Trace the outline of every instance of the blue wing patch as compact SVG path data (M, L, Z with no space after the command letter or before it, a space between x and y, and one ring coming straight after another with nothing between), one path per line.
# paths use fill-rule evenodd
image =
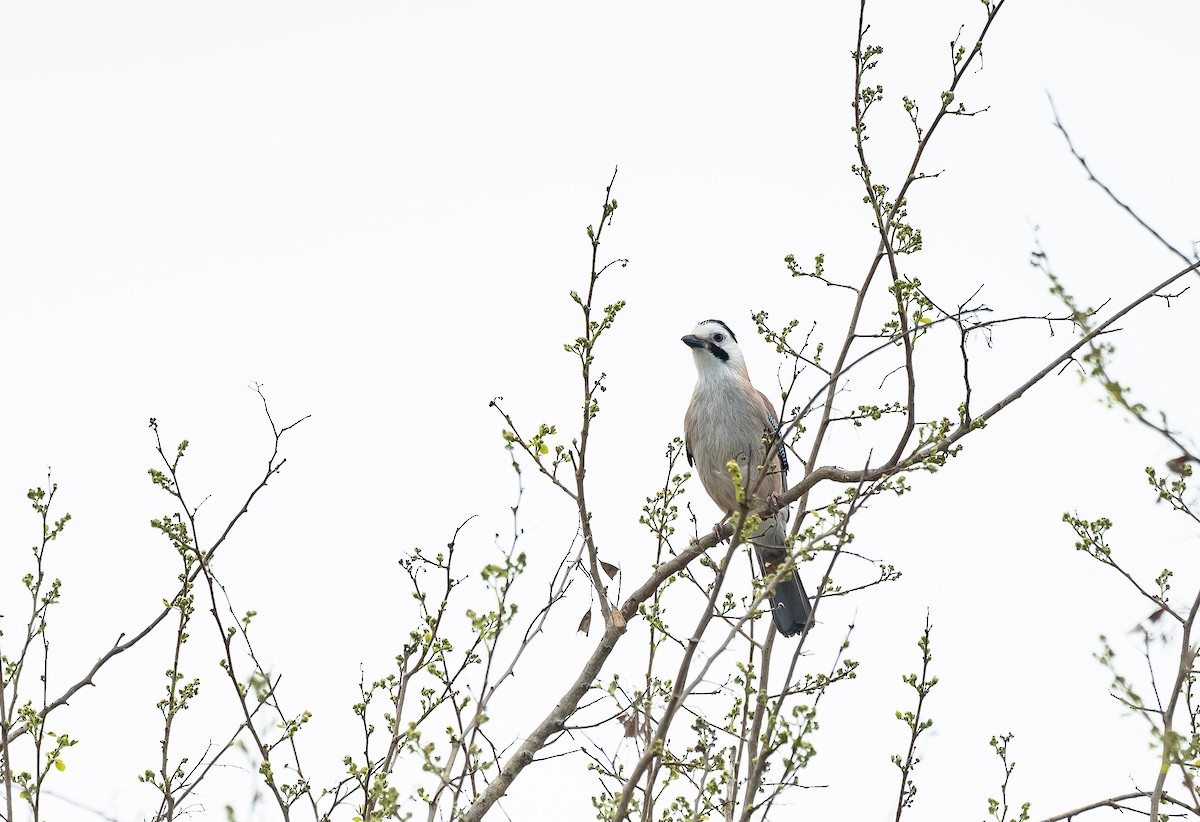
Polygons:
M786 455L786 449L782 438L779 424L772 414L768 413L767 420L771 430L779 440L778 449L778 455L782 473L786 475L789 467Z

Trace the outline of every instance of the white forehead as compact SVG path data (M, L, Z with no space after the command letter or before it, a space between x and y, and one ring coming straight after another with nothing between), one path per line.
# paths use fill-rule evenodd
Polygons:
M693 328L692 333L694 336L711 339L714 334L719 333L723 334L732 341L736 340L733 333L722 321L710 319L700 322Z

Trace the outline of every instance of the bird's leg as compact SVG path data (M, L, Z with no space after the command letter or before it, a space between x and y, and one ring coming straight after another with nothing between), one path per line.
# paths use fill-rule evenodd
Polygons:
M713 534L719 542L723 541L724 539L721 534L722 528L729 520L732 514L728 514L715 524L714 525L712 531Z

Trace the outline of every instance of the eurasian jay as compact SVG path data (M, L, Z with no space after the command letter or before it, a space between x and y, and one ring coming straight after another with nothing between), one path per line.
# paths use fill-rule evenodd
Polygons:
M736 490L726 463L736 460L752 511L772 496L786 490L787 460L783 441L779 440L779 424L769 400L751 384L747 367L734 333L719 319L704 320L681 340L692 349L698 378L684 422L688 464L694 466L707 493L728 518L738 507ZM772 615L779 631L787 637L803 632L812 609L797 572L793 572L777 581L771 596ZM774 573L790 554L786 544L788 512L786 507L762 523L750 539L765 577ZM776 445L768 456L765 449L774 439Z

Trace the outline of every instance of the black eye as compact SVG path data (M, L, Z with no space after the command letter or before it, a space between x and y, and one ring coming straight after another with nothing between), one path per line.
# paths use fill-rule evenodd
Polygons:
M721 333L717 333L713 335L713 341L717 343L722 343L725 339L725 335Z

